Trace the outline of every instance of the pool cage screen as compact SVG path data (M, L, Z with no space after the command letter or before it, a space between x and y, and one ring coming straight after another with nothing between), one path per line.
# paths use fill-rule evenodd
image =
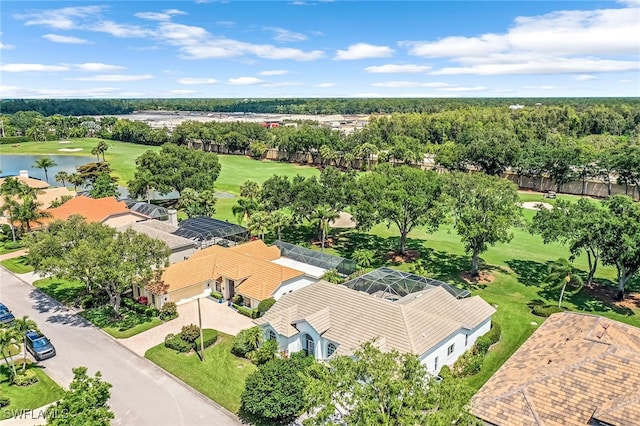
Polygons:
M178 228L173 234L195 241L199 248L203 248L218 244L224 246L232 246L246 241L250 238L250 234L248 230L242 226L225 221L206 217L196 217L187 219L179 222Z
M421 276L405 272L383 267L360 276L343 284L345 286L355 290L365 292L374 296L393 301L398 300L407 295L435 287L442 287L452 295L459 299L464 298L470 295L470 291L458 289L444 282Z
M273 243L281 250L281 256L285 257L321 268L329 270L334 269L339 273L345 275L349 275L356 270L356 263L352 260L320 252L277 240Z

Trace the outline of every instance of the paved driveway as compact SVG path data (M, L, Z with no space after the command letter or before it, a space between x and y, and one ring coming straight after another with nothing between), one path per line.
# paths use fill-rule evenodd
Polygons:
M164 342L165 336L170 333L176 334L180 331L183 325L194 324L198 324L197 300L193 300L178 306L179 317L161 325L129 338L125 339L119 339L119 342L140 356L144 356L145 352L150 348ZM212 328L228 334L235 335L241 330L254 326L251 319L236 312L225 303L219 303L207 297L200 299L203 328Z
M91 376L97 371L102 371L104 380L112 384L110 404L116 416L115 425L153 426L230 425L240 424L235 417L147 360L136 355L94 326L4 269L0 267L0 299L13 310L16 316L27 315L36 321L41 329L56 346L57 356L40 363L50 377L66 388L73 378L72 367L87 366Z

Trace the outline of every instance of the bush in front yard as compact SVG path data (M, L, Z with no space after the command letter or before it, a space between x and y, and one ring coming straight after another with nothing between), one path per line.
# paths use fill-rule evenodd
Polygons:
M210 294L210 297L214 298L220 300L218 299L223 299L223 295L221 293L214 291L213 290Z
M551 305L552 306L546 305L548 306L533 306L532 311L533 314L539 316L544 317L548 317L553 314L565 311L566 309L564 308Z
M205 349L213 345L216 341L218 337L218 331L211 329L203 329L204 347ZM200 341L200 336L194 341L194 347L197 352L201 348Z
M191 344L183 340L180 335L169 334L165 337L165 341L164 343L165 347L184 353L184 352L188 352L193 348L193 344Z
M182 340L186 341L185 342L193 344L200 335L200 328L194 324L189 324L191 325L186 325L182 327L181 331L179 334Z
M17 386L28 386L34 384L38 382L38 378L34 370L27 370L23 372L19 372L13 379L13 384Z
M268 311L275 303L275 299L271 298L261 300L258 306L258 310L261 315Z
M10 403L10 399L6 397L0 397L0 408L2 408L8 406Z
M262 331L256 326L241 331L234 337L231 352L237 356L246 358L247 354L257 349L258 346L262 340Z
M177 305L173 302L166 302L162 307L160 311L160 319L167 321L178 317Z
M276 340L267 340L256 350L252 351L247 354L248 358L255 364L259 366L275 358L275 355L278 351L278 345Z

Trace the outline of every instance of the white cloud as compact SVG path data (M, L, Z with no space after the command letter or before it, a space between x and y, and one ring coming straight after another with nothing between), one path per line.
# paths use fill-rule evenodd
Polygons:
M386 96L378 93L368 93L364 92L366 93L356 93L351 95L350 97L357 98L378 98Z
M92 27L88 28L93 31L107 33L119 38L137 38L150 36L154 34L154 32L139 26L133 25L122 24L111 21L102 21L90 26Z
M168 95L172 95L183 96L196 94L201 93L195 90L187 90L175 89L167 92Z
M83 77L72 79L78 81L87 81L110 82L125 82L146 80L155 78L151 74L133 75L108 74L106 75L99 75L87 77Z
M92 44L92 42L84 39L72 36L67 36L55 34L46 34L41 37L53 42L57 43L76 44Z
M456 93L404 93L397 95L397 97L406 98L435 98L448 97L446 98L454 97L458 97L460 96Z
M181 78L176 81L179 83L185 85L201 85L214 84L218 83L218 80L211 78L190 78L186 77L188 78Z
M579 74L581 75L577 75L573 76L573 79L577 81L584 81L593 80L597 79L597 77L593 75L587 74Z
M301 86L305 83L289 81L291 82L266 82L261 86L268 87L278 87L297 86Z
M233 27L236 25L236 22L232 21L217 21L215 25L228 28Z
M127 69L124 66L112 65L101 63L97 63L94 62L90 63L77 64L73 66L78 69L83 71L94 72L104 72L119 71Z
M186 15L187 13L183 11L176 9L167 9L160 13L156 12L144 12L136 13L135 16L141 19L156 21L163 21L170 20L173 16L180 15Z
M449 67L432 72L436 75L476 74L485 75L575 73L615 72L639 69L637 36L640 32L639 7L628 7L619 9L573 10L557 11L542 15L516 18L512 26L504 33L483 34L473 37L453 36L433 41L406 41L398 43L413 55L432 58L447 58L452 62L459 63L460 67Z
M101 14L103 6L80 6L78 7L69 7L57 9L36 11L24 14L18 14L14 16L16 19L25 21L25 25L41 25L63 30L70 30L78 27L77 20L83 20L94 17Z
M259 75L266 76L283 75L288 74L289 71L285 70L267 70L259 73Z
M410 64L386 64L379 66L370 66L364 69L370 73L384 73L382 74L391 73L423 73L428 71L433 67L427 66L418 65Z
M0 41L0 50L10 50L14 48L14 46L9 44L5 44Z
M634 80L626 79L623 79L619 80L619 82L625 84L632 83L633 81Z
M548 85L541 85L539 86L524 86L523 88L527 90L558 90L567 89L565 88L556 86Z
M25 88L13 86L0 86L0 92L7 98L99 98L112 97L116 96L120 89L108 87L104 88L76 88L70 89L48 88L43 89Z
M384 82L375 82L370 85L375 87L398 88L422 87L426 88L439 88L453 86L447 83L441 82L422 82L400 81L386 81Z
M325 83L321 83L314 85L314 87L321 88L327 88L336 87L337 85L336 83L330 82L323 82Z
M308 38L306 35L281 28L273 27L265 27L265 30L272 31L274 34L273 39L280 42L294 42L307 40Z
M365 43L358 43L350 45L346 50L337 50L336 55L334 59L339 60L355 60L371 58L380 58L393 56L394 50L387 46L378 46Z
M6 64L0 65L0 71L9 72L53 72L68 71L71 69L67 66L57 65L49 65L30 63L16 63L12 64Z
M447 87L437 88L436 90L440 91L455 92L460 92L479 91L483 91L487 89L487 88L483 86L467 87L460 86L457 86L453 87Z
M237 78L232 78L228 80L229 84L234 85L259 85L267 83L266 81L253 77L239 77Z

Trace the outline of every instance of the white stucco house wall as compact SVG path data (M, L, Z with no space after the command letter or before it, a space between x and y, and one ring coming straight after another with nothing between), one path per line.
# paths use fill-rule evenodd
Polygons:
M477 338L489 331L494 308L478 296L460 299L455 297L443 287L435 287L408 295L395 301L380 298L339 285L319 281L289 294L284 294L264 316L253 321L263 330L265 339L275 339L281 351L293 352L304 351L322 361L328 360L333 354L350 355L364 342L373 340L381 350L397 350L402 353L412 353L418 356L431 374L438 374L443 365L452 365L460 355L473 346Z

